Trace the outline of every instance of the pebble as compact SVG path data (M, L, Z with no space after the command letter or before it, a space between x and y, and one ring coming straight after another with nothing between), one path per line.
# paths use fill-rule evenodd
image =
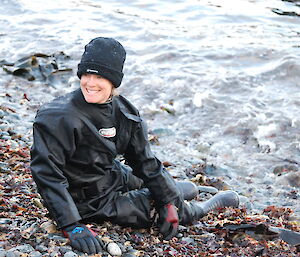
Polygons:
M181 233L179 233L175 236L178 238L182 238L183 236L183 234Z
M69 251L65 253L64 256L65 257L74 257L78 256L75 252L71 251Z
M40 244L36 246L36 250L42 252L46 252L48 248L44 245Z
M159 254L163 253L163 249L161 248L157 248L156 250Z
M113 243L109 243L107 246L107 252L113 256L121 256L122 254L122 252L119 246L117 245L119 244Z
M14 123L15 120L20 120L21 119L19 115L14 113L10 113L12 114L9 114L9 116L6 116L6 120L9 122Z
M58 241L62 243L67 242L68 242L68 239L62 236L61 236L54 234L48 234L47 236L49 239Z
M10 140L9 142L10 146L12 149L16 149L19 148L19 144L15 141L14 140Z
M72 247L69 245L64 246L60 247L59 251L63 254L67 253L68 252L72 252Z
M217 188L209 186L198 186L199 193L200 192L204 192L214 194L218 193L219 190Z
M15 257L19 256L19 254L15 254L15 252L11 251L7 251L5 255L5 257Z
M31 253L27 256L32 257L40 257L43 255L38 251L34 251L30 252Z
M4 218L0 218L0 224L8 224L12 222L12 220L10 219ZM1 167L0 169L1 171Z
M5 130L10 127L10 123L3 123L1 124L0 125L0 130L4 131Z
M12 138L10 136L4 135L2 137L3 140L10 140Z
M10 134L6 131L2 131L0 132L2 136L6 136L10 138Z
M54 251L52 252L51 252L50 256L53 257L58 257L62 255L58 252Z
M138 255L131 253L125 253L125 254L121 256L123 257L135 257Z
M23 253L29 253L33 251L35 251L35 250L32 246L28 244L23 244L25 245L21 245L10 249L9 252L19 251Z
M195 243L194 239L188 237L184 237L180 240L186 243L187 244L194 244Z

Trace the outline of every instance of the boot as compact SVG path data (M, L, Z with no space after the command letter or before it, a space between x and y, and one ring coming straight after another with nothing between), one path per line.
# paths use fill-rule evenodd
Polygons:
M239 205L239 198L237 193L233 191L224 191L217 194L208 200L204 202L197 202L189 203L192 205L190 205L194 212L194 220L198 220L209 213L211 211L215 210L219 208L229 207L233 207L237 208Z
M198 195L199 191L197 185L190 181L176 181L176 186L179 190L181 195L182 195L184 200L191 200L193 199Z

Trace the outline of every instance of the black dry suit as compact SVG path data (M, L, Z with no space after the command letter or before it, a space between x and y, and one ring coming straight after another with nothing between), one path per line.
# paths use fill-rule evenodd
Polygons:
M111 102L103 104L90 104L85 101L80 88L41 107L37 114L34 124L34 142L31 152L31 171L40 193L50 214L55 220L59 228L63 227L81 220L91 220L97 222L108 220L121 225L139 227L146 227L152 224L150 213L153 199L156 207L172 202L179 206L179 215L182 224L192 221L190 207L184 203L181 197L173 179L163 167L161 163L152 153L147 139L146 127L137 110L123 96L114 96ZM146 189L132 190L129 182L135 176L143 180ZM119 155L123 155L128 165L124 165L114 159ZM131 166L133 176L129 171Z

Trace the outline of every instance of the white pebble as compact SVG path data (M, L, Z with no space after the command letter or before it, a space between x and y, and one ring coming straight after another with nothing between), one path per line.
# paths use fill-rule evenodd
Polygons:
M122 252L119 246L115 243L109 243L107 247L107 251L110 255L115 256L121 256L122 254Z

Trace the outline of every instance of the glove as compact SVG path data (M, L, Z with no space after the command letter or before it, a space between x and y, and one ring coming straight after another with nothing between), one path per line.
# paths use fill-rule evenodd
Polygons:
M179 222L178 214L176 208L173 204L170 203L160 208L159 213L159 219L158 224L159 222L160 231L162 234L165 240L169 240L173 237L177 235L178 232Z
M102 249L104 245L102 241L98 235L92 230L84 225L79 223L75 224L73 224L66 227L62 231L65 237L69 238L71 246L79 251L89 254L96 254L102 251Z

